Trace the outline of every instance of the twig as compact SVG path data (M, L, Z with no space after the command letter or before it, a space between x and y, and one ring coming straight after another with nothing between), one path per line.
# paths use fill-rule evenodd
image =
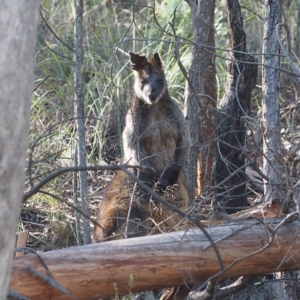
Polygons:
M33 90L32 92L36 91L37 88L46 81L49 77L49 75L47 76L38 84L37 85Z
M214 298L214 293L215 283L214 283L211 281L209 281L204 291L192 292L189 295L188 299L191 300L209 300L213 298Z
M39 11L40 13L40 15L43 21L46 25L47 27L56 39L58 40L65 46L70 50L73 52L74 52L74 49L73 49L69 46L61 39L60 39L52 29L44 17L41 10Z
M48 276L40 272L28 265L27 266L28 271L29 271L36 276L41 279L45 282L57 289L63 293L69 295L74 299L77 299L72 295L63 287L54 280L54 278Z
M16 248L15 247L14 252L24 252L31 253L36 255L40 263L45 270L48 276L52 278L53 278L53 277L49 269L46 264L42 258L34 249L26 247L18 247L20 248Z
M66 294L70 295L73 299L77 299L71 294L55 280L49 269L47 265L40 255L34 250L30 248L26 247L22 247L20 248L15 248L14 252L20 252L18 251L24 252L28 252L32 253L36 255L40 263L45 270L47 275L44 274L38 271L31 267L32 266L27 265L27 268L30 272L38 277L44 281L57 289L63 293Z
M27 297L20 294L13 290L10 289L8 290L7 299L12 300L32 300L28 298Z
M172 29L175 41L175 48L174 52L175 58L179 67L181 71L188 83L189 87L191 90L193 94L195 94L197 93L194 88L185 68L184 67L180 59L179 51L178 46L178 39L179 39L176 33L175 26L176 9L174 10L172 24L170 21L169 24Z
M80 209L76 206L70 203L66 200L55 195L51 193L46 191L40 190L39 192L46 195L50 196L55 199L63 203L64 203L68 206L72 208L75 212L80 214L86 218L88 218L93 224L102 228L102 227L99 223L89 216L87 215ZM80 232L79 230L79 234L80 236Z
M96 166L78 167L80 166L74 167L69 167L57 169L57 170L53 172L34 186L24 193L23 198L23 203L30 198L30 197L39 192L40 189L49 182L58 176L68 172L75 172L85 170L85 171L92 170L96 171L99 170L118 170L122 169L122 165L110 165L108 166ZM144 169L144 167L138 166L133 166L129 165L125 167L132 168L140 168Z
M248 285L253 284L254 280L258 277L256 276L241 276L233 283L225 287L219 288L221 289L214 290L215 285L214 283L210 281L207 285L204 291L198 292L191 292L189 298L189 300L209 300L213 298L215 299L219 299L227 297L246 288Z
M296 74L293 74L299 77L300 75L300 70L293 61L290 55L284 46L280 37L280 31L281 27L284 27L287 31L287 25L283 23L280 23L276 25L276 37L281 49L284 54L286 58L289 62L294 73Z

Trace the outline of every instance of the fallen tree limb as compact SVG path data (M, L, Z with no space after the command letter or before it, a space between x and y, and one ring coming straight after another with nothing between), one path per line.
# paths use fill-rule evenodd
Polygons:
M219 250L226 270L222 273L214 251L204 235L199 229L191 228L187 231L114 241L53 251L40 254L40 258L46 263L54 279L74 297L63 293L48 284L36 275L31 272L29 266L45 274L46 272L35 255L25 255L14 260L11 276L10 288L15 291L33 300L44 299L96 299L145 290L159 289L167 287L206 281L210 278L218 279L248 275L256 275L271 272L287 270L300 269L300 237L299 232L300 224L299 220L289 223L273 220L268 221L266 226L261 222L254 220L225 224L207 228ZM276 227L281 222L282 226Z

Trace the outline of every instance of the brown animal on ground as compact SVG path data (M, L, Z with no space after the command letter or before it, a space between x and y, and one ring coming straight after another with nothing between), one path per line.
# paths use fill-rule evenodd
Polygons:
M130 52L131 67L135 77L133 103L127 113L125 127L123 133L123 142L124 156L122 162L146 167L137 171L133 170L138 177L149 186L154 187L160 194L177 207L183 210L188 209L188 194L183 169L189 156L190 143L188 126L178 105L169 95L167 84L160 58L156 52L149 62L146 57ZM97 220L101 227L95 226L94 239L97 243L107 239L140 236L174 230L182 221L181 217L155 201L122 171L118 171L116 175L108 186L103 200L100 205Z

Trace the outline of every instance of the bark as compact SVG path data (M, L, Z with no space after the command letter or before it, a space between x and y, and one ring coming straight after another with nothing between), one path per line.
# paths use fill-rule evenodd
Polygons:
M189 81L188 94L185 102L186 118L190 125L191 143L191 153L187 168L187 179L190 201L194 199L196 186L198 185L197 195L199 194L211 185L211 177L213 160L214 144L213 140L214 136L216 120L216 89L215 76L216 72L215 67L214 32L214 16L215 0L201 0L196 4L197 1L190 1L193 21L194 38L194 42L192 50L192 56L191 67L189 71ZM198 166L198 176L197 173L197 164Z
M77 117L78 145L79 166L85 168L86 166L86 153L85 130L84 96L83 71L83 60L84 56L83 49L83 0L74 0L74 6L76 10L75 31L75 72L74 76L75 86L75 113ZM87 171L79 171L80 184L81 204L82 212L86 215L83 218L83 234L84 244L88 244L91 243L89 220L86 216L90 215L89 214L89 210L87 198Z
M13 252L15 244L15 234L20 206L22 200L24 176L24 171L26 160L26 154L30 114L30 95L33 87L34 61L39 1L3 0L1 4L0 17L0 38L1 42L0 61L1 70L0 75L0 150L0 254L0 299L6 299L10 270L14 253Z
M297 0L297 30L296 47L298 56L300 56L300 0Z
M216 161L214 173L214 179L216 187L216 192L215 207L224 207L229 214L235 212L248 205L247 204L245 166L245 158L242 150L245 144L246 131L245 124L245 119L250 106L251 93L256 84L257 68L254 57L247 54L246 43L246 35L243 29L243 24L240 7L237 0L227 0L226 5L231 38L230 42L232 51L228 54L230 59L228 64L226 90L225 94L219 104L218 119L218 135ZM253 64L247 64L249 62Z
M300 268L299 252L300 241L299 228L300 224L299 220L289 223L284 223L276 229L278 221L273 220L264 224L256 220L228 224L207 228L216 243L221 254L225 268L225 273L220 273L220 266L214 251L204 234L198 229L192 229L182 232L128 239L75 247L40 254L56 281L78 299L96 299L142 291L202 282L213 276L217 280L245 275L256 275L275 271L290 270ZM40 300L74 299L70 295L64 294L48 284L30 271L30 267L44 274L45 272L38 258L34 255L28 255L14 259L10 288L32 299Z
M263 170L268 179L264 181L264 188L265 200L267 203L274 202L280 203L284 212L288 212L288 204L284 196L285 191L284 187L285 179L281 176L285 176L284 163L282 159L281 142L281 137L279 89L280 89L280 79L279 72L276 68L280 67L280 59L278 55L280 54L280 39L281 13L280 0L265 1L265 18L263 44L263 53L265 53L262 58L263 67L262 68L262 122L263 144ZM280 281L272 283L271 286L280 299L290 299L290 289L292 281L287 284L280 279L292 275L287 273L283 274L277 273L273 276ZM294 65L290 57L290 53L282 47L283 52L291 64L292 70L298 73L298 69L294 67Z
M281 202L283 197L281 189L281 175L283 171L281 159L280 117L280 106L278 93L279 89L279 72L275 69L279 67L279 56L278 56L280 48L276 35L276 27L281 21L281 13L279 4L277 0L266 0L265 5L266 9L265 14L264 35L263 44L263 52L264 54L262 60L263 65L262 72L262 90L263 94L262 103L262 120L263 142L263 151L264 155L263 164L263 168L265 175L270 179L266 182L264 191L266 202L277 201Z
M81 233L80 218L80 214L76 209L75 211L75 224L77 241L77 245L82 245L81 238ZM73 202L75 207L78 207L78 202L77 191L78 185L77 174L78 174L75 170L73 173ZM74 151L74 166L77 167L78 165L78 148L76 144Z

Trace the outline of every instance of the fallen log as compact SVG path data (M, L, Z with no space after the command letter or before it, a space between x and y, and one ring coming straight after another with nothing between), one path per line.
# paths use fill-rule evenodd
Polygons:
M185 231L108 242L53 251L40 254L56 281L71 294L64 294L30 271L31 267L42 273L47 274L36 255L27 255L15 258L13 265L11 276L10 288L19 293L33 300L58 299L97 299L135 292L163 288L204 281L213 276L217 279L233 277L244 275L256 275L270 272L300 269L300 237L298 233L300 226L299 220L289 223L283 222L278 226L280 220L272 220L264 223L256 220L248 220L235 223L230 223L206 228L216 243L226 269L222 272L215 253L207 239L199 229L191 228Z

